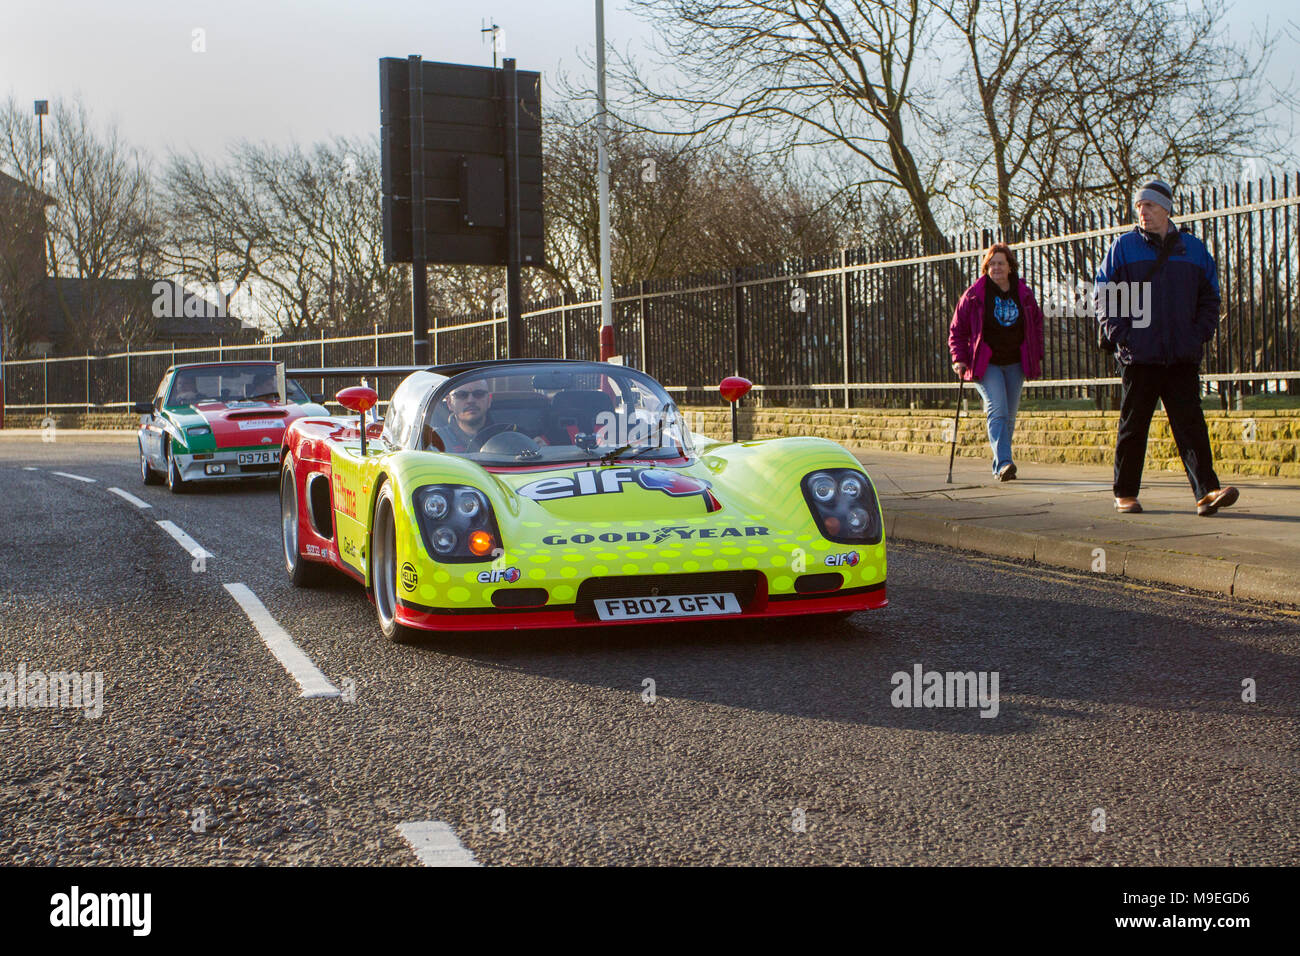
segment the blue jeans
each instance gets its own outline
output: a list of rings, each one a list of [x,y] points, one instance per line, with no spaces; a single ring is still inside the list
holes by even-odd
[[[982,398],[986,416],[989,441],[994,455],[993,470],[995,476],[1004,465],[1012,463],[1011,447],[1015,423],[1024,377],[1020,362],[1010,365],[989,365],[983,377],[974,383]]]

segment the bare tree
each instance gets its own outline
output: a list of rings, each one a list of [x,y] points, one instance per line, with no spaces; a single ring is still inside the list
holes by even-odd
[[[618,72],[621,85],[632,91],[627,105],[633,114],[643,115],[669,108],[665,121],[651,124],[660,131],[729,134],[785,159],[803,149],[843,148],[855,156],[865,171],[860,184],[898,189],[909,200],[921,237],[939,249],[949,245],[932,210],[933,183],[925,174],[927,159],[915,149],[912,137],[928,106],[927,90],[917,87],[933,32],[929,0],[845,0],[835,3],[816,0],[634,0],[661,39],[660,65],[679,82],[670,92],[646,80],[635,64],[624,59]]]
[[[248,284],[265,254],[267,243],[261,218],[255,215],[256,199],[250,183],[238,176],[238,166],[220,166],[196,154],[188,156],[170,156],[163,179],[166,233],[161,252],[171,277],[183,284],[194,280],[214,290],[225,313],[232,314],[230,304],[250,288]],[[251,321],[251,314],[240,317]]]
[[[153,334],[149,315],[112,280],[147,278],[157,272],[160,225],[147,159],[120,139],[114,127],[97,130],[83,105],[56,100],[52,105],[44,166],[43,189],[54,201],[47,214],[47,264],[53,278],[72,277],[90,281],[80,284],[75,304],[66,299],[63,285],[56,282],[57,297],[73,344],[90,349],[147,341]],[[29,186],[37,182],[40,164],[35,118],[18,109],[12,97],[0,112],[1,147],[0,164]]]
[[[1074,218],[1084,205],[1102,199],[1127,209],[1134,185],[1156,174],[1177,187],[1199,176],[1230,170],[1233,179],[1243,158],[1276,148],[1260,101],[1261,75],[1272,49],[1265,38],[1254,51],[1245,49],[1225,37],[1228,8],[1224,0],[1204,0],[1198,8],[1177,0],[1089,0],[1064,17],[1054,42],[1067,68],[1042,90],[1049,107],[1063,119],[1063,133],[1048,144],[1051,149],[1073,151],[1079,158],[1074,167],[1039,168],[1044,205],[1061,217]]]
[[[631,90],[622,107],[646,128],[696,135],[715,132],[783,156],[808,156],[831,150],[853,159],[857,168],[845,183],[895,191],[909,203],[915,233],[929,248],[948,249],[940,223],[968,227],[991,218],[1012,238],[1039,215],[1072,216],[1101,198],[1126,197],[1135,181],[1158,171],[1174,184],[1250,153],[1275,148],[1263,119],[1258,82],[1269,51],[1267,40],[1250,50],[1227,37],[1225,0],[1205,0],[1195,7],[1182,0],[921,0],[897,3],[869,0],[638,0],[634,4],[660,37],[655,83],[626,57],[617,73],[621,86]]]
[[[825,253],[835,249],[845,240],[845,208],[834,206],[835,190],[799,179],[799,172],[725,144],[706,149],[678,138],[653,135],[615,123],[610,136],[612,271],[614,285]],[[575,295],[579,287],[594,288],[598,283],[599,241],[594,127],[567,111],[550,120],[546,149],[547,270],[566,291]]]
[[[965,62],[955,78],[965,95],[944,112],[952,126],[931,128],[950,146],[937,171],[947,173],[941,186],[947,198],[953,198],[952,187],[959,186],[954,206],[963,212],[964,226],[974,226],[974,212],[990,209],[1003,236],[1015,236],[1025,216],[1032,216],[1041,206],[1043,185],[1027,174],[1042,153],[1049,165],[1056,160],[1054,136],[1059,139],[1061,122],[1045,92],[1059,88],[1061,75],[1068,67],[1062,52],[1052,41],[1064,16],[1078,4],[1068,0],[959,0],[934,5],[959,39]],[[960,201],[969,196],[978,201],[976,209]]]
[[[377,324],[390,328],[406,305],[409,285],[403,270],[383,263],[379,195],[379,159],[377,142],[339,139],[307,149],[243,143],[234,145],[222,162],[173,155],[166,176],[171,225],[167,247],[167,260],[181,276],[196,278],[223,290],[223,299],[248,289],[275,331],[294,336],[365,331]]]

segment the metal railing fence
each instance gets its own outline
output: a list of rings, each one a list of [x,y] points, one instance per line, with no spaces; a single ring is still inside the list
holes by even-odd
[[[616,339],[626,364],[642,368],[692,404],[718,401],[714,386],[725,375],[742,374],[756,382],[755,398],[765,403],[798,406],[917,404],[954,385],[947,348],[947,328],[958,297],[976,277],[985,248],[1004,236],[988,230],[951,238],[951,250],[936,252],[915,246],[867,247],[814,258],[669,279],[649,280],[615,290]],[[1183,193],[1174,216],[1204,241],[1217,262],[1223,303],[1219,334],[1205,347],[1205,382],[1228,398],[1300,377],[1300,178],[1298,174]],[[285,361],[290,368],[354,368],[410,364],[411,333],[378,331],[368,335],[240,345],[5,361],[4,391],[9,410],[118,409],[151,397],[166,367],[179,362],[263,357]],[[1011,238],[1024,277],[1048,312],[1043,380],[1026,384],[1051,398],[1105,397],[1118,382],[1113,359],[1096,348],[1092,309],[1070,312],[1079,281],[1091,281],[1111,241],[1133,225],[1112,208],[1073,222],[1042,222]],[[557,297],[531,304],[525,312],[523,354],[533,357],[597,358],[600,304],[595,295],[574,303]],[[429,331],[434,364],[506,357],[505,317],[488,311],[437,319]],[[318,379],[303,386],[322,391],[348,382]],[[397,381],[378,381],[385,402]]]

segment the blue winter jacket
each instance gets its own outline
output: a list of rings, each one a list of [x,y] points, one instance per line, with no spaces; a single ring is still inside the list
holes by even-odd
[[[1220,296],[1216,265],[1203,242],[1189,232],[1181,230],[1166,239],[1177,243],[1164,266],[1148,287],[1143,285],[1153,268],[1160,251],[1158,243],[1137,227],[1115,240],[1100,266],[1094,300],[1103,339],[1117,346],[1116,357],[1122,363],[1164,365],[1201,362],[1204,345],[1215,335],[1219,321]]]

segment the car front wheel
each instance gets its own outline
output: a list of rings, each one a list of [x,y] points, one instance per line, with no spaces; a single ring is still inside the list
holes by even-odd
[[[166,481],[168,489],[174,494],[181,494],[188,491],[188,486],[180,472],[180,468],[174,457],[169,453],[165,456],[166,468]]]
[[[411,643],[422,637],[422,632],[399,623],[396,618],[398,585],[397,586],[398,564],[396,557],[395,526],[395,502],[391,483],[385,483],[381,489],[376,504],[370,545],[371,573],[374,601],[382,632],[393,642],[401,644]]]
[[[161,484],[162,478],[156,474],[150,466],[145,452],[141,443],[140,448],[140,465],[142,482],[146,485],[156,485]]]

